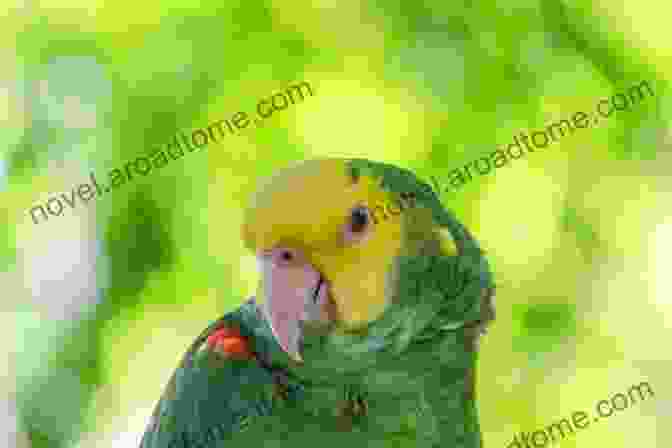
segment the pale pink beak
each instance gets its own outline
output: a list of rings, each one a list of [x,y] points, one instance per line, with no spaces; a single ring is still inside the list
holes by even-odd
[[[325,316],[324,310],[328,300],[328,286],[323,276],[308,261],[300,251],[284,247],[262,252],[257,255],[262,283],[262,292],[263,310],[272,330],[273,334],[281,348],[294,360],[298,362],[303,362],[301,355],[302,322],[309,321],[323,320]]]

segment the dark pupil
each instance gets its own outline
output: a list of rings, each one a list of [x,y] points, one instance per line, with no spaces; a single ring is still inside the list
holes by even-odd
[[[368,216],[365,210],[361,209],[355,209],[352,214],[352,232],[361,232],[365,228],[368,223]]]

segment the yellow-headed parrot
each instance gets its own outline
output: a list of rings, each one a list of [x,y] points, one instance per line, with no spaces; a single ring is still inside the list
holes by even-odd
[[[192,344],[168,384],[141,441],[141,448],[242,447],[313,447],[324,448],[405,447],[480,448],[481,440],[474,390],[477,343],[488,322],[494,318],[492,300],[495,290],[490,268],[477,242],[455,216],[444,208],[430,186],[405,169],[363,159],[328,158],[305,161],[282,170],[261,184],[246,208],[241,234],[246,246],[258,259],[261,280],[255,296],[214,322]]]

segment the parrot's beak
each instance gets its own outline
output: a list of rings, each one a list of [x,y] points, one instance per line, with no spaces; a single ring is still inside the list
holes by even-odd
[[[328,308],[329,300],[328,283],[321,273],[310,264],[300,251],[288,248],[277,248],[267,251],[262,251],[257,255],[261,279],[261,287],[257,297],[263,303],[262,308],[272,330],[273,334],[281,348],[296,362],[302,363],[301,344],[303,333],[303,324],[307,322],[322,322],[329,319]]]

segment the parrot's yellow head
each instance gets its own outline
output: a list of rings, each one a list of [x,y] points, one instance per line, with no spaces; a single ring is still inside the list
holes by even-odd
[[[244,214],[242,233],[246,247],[256,254],[259,261],[261,280],[257,297],[280,345],[294,360],[301,360],[300,345],[302,326],[307,323],[329,323],[335,331],[347,332],[361,328],[379,317],[393,298],[396,279],[395,259],[404,248],[404,221],[400,215],[405,203],[394,199],[372,176],[359,176],[348,168],[348,159],[318,159],[306,161],[282,170],[258,188]]]
[[[370,210],[371,204],[384,203],[388,198],[384,191],[368,178],[351,176],[344,161],[335,159],[307,161],[283,170],[261,185],[251,199],[244,216],[243,235],[246,246],[257,254],[262,278],[257,298],[263,305],[278,342],[294,359],[299,358],[300,322],[309,319],[335,323],[342,328],[354,328],[373,320],[384,311],[387,300],[386,287],[389,283],[390,263],[401,248],[401,224],[399,219],[380,221],[374,226]]]

